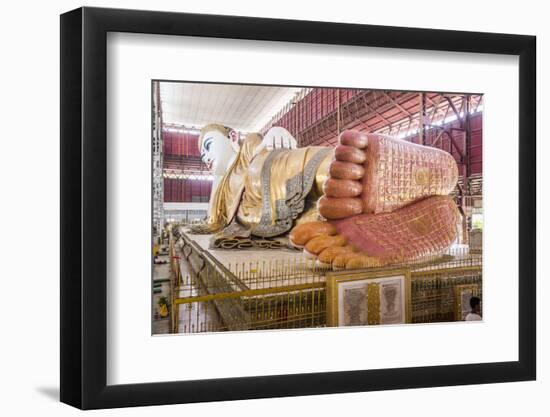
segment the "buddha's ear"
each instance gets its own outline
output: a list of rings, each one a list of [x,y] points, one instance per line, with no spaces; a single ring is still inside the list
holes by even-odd
[[[237,143],[238,141],[239,136],[237,132],[235,130],[231,129],[229,132],[228,136],[232,143]]]
[[[238,153],[240,148],[239,137],[238,133],[234,130],[232,128],[229,132],[228,136],[230,140],[232,148],[234,149],[234,151]]]

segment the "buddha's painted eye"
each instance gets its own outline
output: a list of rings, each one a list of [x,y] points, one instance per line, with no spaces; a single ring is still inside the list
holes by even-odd
[[[210,137],[206,139],[204,144],[204,148],[208,151],[210,151],[211,144],[212,142],[212,137],[211,139]]]

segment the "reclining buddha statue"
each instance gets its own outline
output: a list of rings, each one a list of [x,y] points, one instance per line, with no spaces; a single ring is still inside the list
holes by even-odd
[[[199,140],[202,161],[213,168],[214,180],[208,214],[208,227],[211,232],[267,238],[287,235],[292,245],[302,249],[308,257],[316,258],[320,265],[349,269],[389,265],[401,262],[418,260],[443,253],[457,239],[460,216],[455,203],[449,195],[457,183],[458,171],[454,158],[445,151],[412,143],[384,135],[345,131],[340,135],[337,147],[310,146],[296,149],[296,140],[282,127],[271,128],[264,136],[254,132],[239,142],[235,131],[223,125],[209,124],[202,129]]]

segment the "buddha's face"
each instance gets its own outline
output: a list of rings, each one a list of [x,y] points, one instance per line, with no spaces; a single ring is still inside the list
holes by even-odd
[[[238,143],[235,136],[233,140],[231,133],[229,138],[217,130],[213,130],[205,133],[202,142],[200,151],[202,161],[212,169],[214,175],[223,175],[226,171],[230,163],[232,162],[238,151]]]

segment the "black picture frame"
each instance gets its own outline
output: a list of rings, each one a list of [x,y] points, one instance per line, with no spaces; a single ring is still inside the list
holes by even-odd
[[[536,376],[536,101],[536,38],[532,36],[273,19],[84,7],[61,15],[61,296],[61,401],[79,408],[88,409],[276,397],[533,380]],[[107,182],[106,41],[108,32],[120,32],[328,44],[515,55],[519,57],[519,222],[519,361],[507,362],[265,376],[121,385],[106,385],[107,365],[107,269],[106,265],[107,221]]]

